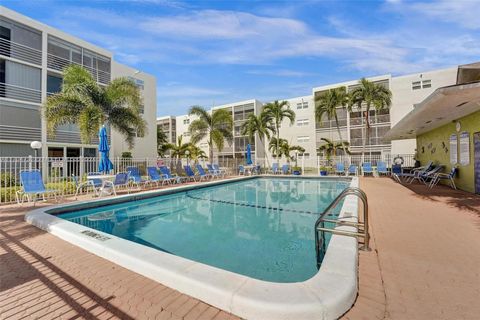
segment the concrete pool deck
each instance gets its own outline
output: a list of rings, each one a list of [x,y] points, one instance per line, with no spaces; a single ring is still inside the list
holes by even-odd
[[[373,252],[360,252],[359,295],[354,307],[343,317],[349,319],[475,319],[480,313],[480,306],[477,302],[480,292],[480,197],[442,187],[426,192],[425,186],[414,186],[410,189],[395,183],[387,178],[361,178],[361,185],[369,197]],[[161,319],[237,319],[231,315],[102,259],[24,222],[24,213],[31,210],[31,206],[8,205],[0,208],[0,316],[5,319],[32,318],[50,318]]]

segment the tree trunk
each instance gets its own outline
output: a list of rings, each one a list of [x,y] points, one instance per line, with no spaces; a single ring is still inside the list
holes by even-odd
[[[276,145],[277,143],[276,154],[277,162],[279,162],[279,156],[280,152],[279,147],[279,127],[280,125],[277,119],[276,124],[276,132],[277,138]]]
[[[365,130],[366,128],[365,137],[363,142],[362,155],[362,163],[364,160],[365,153],[367,141],[369,141],[370,132],[369,131],[370,127],[369,120],[369,105],[367,105],[367,107],[365,119],[366,123],[365,124]]]
[[[346,153],[346,149],[342,136],[341,131],[339,127],[338,118],[336,114],[335,115],[335,119],[338,132],[340,140],[341,140],[342,147],[344,152],[344,156],[346,156],[347,152]]]

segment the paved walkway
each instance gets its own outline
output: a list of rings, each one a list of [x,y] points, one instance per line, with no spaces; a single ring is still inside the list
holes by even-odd
[[[424,186],[415,186],[412,190],[397,184],[387,178],[366,178],[361,180],[361,186],[369,195],[373,252],[360,252],[359,296],[353,308],[345,314],[344,319],[478,319],[480,309],[480,197],[439,187],[431,197]],[[23,213],[29,209],[16,206],[0,206],[0,319],[41,318],[98,319],[238,319],[231,315],[132,272],[74,246],[23,222]]]

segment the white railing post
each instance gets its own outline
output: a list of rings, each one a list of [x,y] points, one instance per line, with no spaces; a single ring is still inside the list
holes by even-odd
[[[305,165],[304,161],[305,159],[305,155],[302,155],[301,164],[301,171],[303,175],[305,173],[304,168],[305,170]]]

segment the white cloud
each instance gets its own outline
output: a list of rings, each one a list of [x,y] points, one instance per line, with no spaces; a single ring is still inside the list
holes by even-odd
[[[414,3],[407,5],[407,7],[433,19],[439,19],[446,22],[457,24],[470,29],[480,29],[480,5],[478,1],[460,0],[453,1],[451,0],[440,0],[442,1],[428,2]]]
[[[245,73],[249,74],[258,75],[274,76],[285,77],[306,77],[318,75],[315,73],[298,71],[294,70],[281,69],[275,70],[259,70],[255,69],[257,70],[247,70]]]

